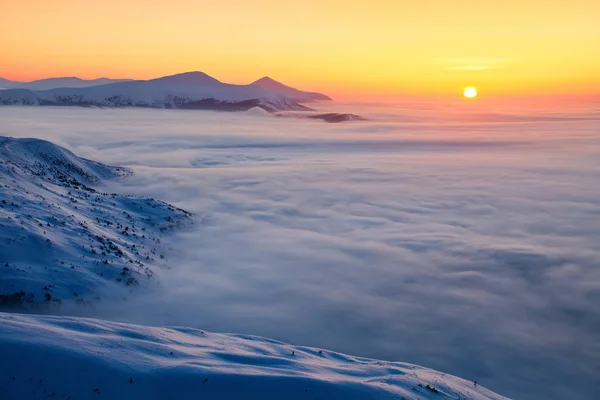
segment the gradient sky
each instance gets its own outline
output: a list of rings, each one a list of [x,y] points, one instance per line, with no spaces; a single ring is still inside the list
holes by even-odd
[[[319,90],[343,98],[365,95],[393,96],[397,94],[447,94],[459,92],[466,85],[479,86],[481,94],[600,93],[600,0],[421,0],[395,1],[305,0],[298,2],[235,0],[210,1],[198,0],[56,0],[2,0],[0,19],[0,77],[16,80],[30,80],[54,76],[150,78],[197,69],[229,83],[249,83],[265,74],[299,88]]]

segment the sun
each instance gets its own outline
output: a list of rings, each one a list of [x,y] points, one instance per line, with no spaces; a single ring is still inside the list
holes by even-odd
[[[473,87],[468,87],[464,88],[463,96],[467,98],[475,98],[477,95],[477,88]]]

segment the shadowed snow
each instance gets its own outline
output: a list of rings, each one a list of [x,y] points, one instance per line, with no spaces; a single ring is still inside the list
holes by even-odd
[[[161,328],[120,324],[100,320],[50,317],[36,317],[0,313],[0,340],[4,362],[0,364],[0,395],[4,399],[38,399],[51,397],[81,399],[107,398],[117,400],[178,398],[183,400],[200,398],[225,400],[256,399],[270,400],[315,398],[348,400],[377,399],[441,399],[502,400],[507,399],[471,382],[426,368],[404,363],[392,363],[350,356],[325,350],[296,346],[254,336],[216,334],[188,328]]]

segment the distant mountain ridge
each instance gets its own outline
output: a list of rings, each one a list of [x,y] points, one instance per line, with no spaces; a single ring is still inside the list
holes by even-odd
[[[11,81],[0,77],[0,88],[9,89],[49,90],[63,87],[78,88],[88,87],[121,82],[132,81],[132,79],[120,79],[100,78],[89,80],[82,79],[77,77],[58,77],[54,78],[50,78],[37,80],[29,82]]]
[[[15,82],[2,78],[0,78],[0,89],[5,89],[11,87],[14,83]]]
[[[269,112],[289,110],[306,111],[311,109],[299,103],[330,100],[329,96],[319,93],[301,91],[266,77],[247,85],[239,85],[224,83],[202,72],[195,71],[147,80],[121,80],[117,81],[104,79],[87,81],[76,78],[52,78],[20,85],[0,91],[0,106],[12,105],[110,107],[136,107],[159,108],[204,109],[231,111],[241,111],[259,107]],[[0,87],[10,86],[10,81],[0,81]],[[92,82],[102,82],[96,85],[87,85]],[[31,86],[45,88],[32,90]]]

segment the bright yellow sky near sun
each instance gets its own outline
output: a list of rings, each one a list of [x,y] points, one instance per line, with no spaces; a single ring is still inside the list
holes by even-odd
[[[368,1],[314,0],[293,1],[267,0],[169,0],[0,0],[0,76],[8,79],[27,80],[56,76],[149,78],[198,69],[226,82],[247,83],[265,75],[299,88],[318,90],[345,98],[373,95],[462,93],[463,86],[477,86],[481,94],[568,93],[600,92],[600,0],[372,0]]]

